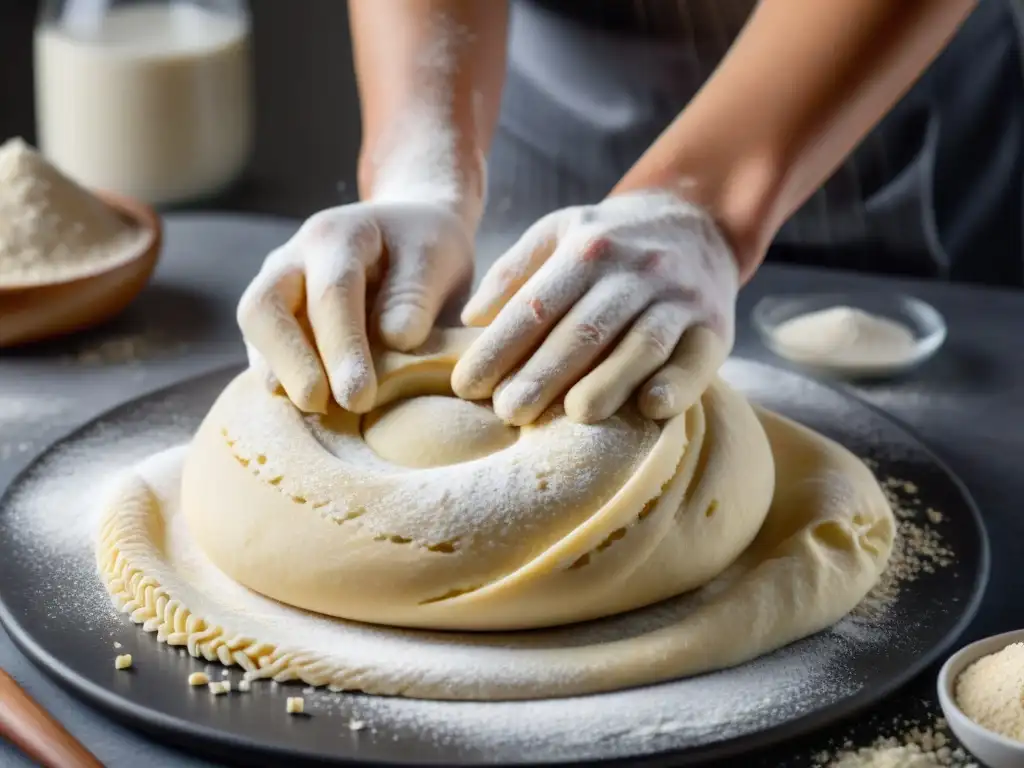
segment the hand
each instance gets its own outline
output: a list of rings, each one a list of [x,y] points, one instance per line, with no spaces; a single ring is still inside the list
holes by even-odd
[[[329,209],[311,216],[288,242],[268,255],[260,271],[241,298],[237,318],[246,342],[251,367],[261,373],[271,390],[281,386],[297,407],[306,412],[325,412],[331,394],[341,407],[360,414],[372,408],[376,394],[376,380],[368,343],[368,326],[390,347],[405,351],[424,343],[446,300],[472,273],[472,226],[450,206],[427,202],[369,201]],[[367,320],[368,288],[376,288],[375,309]]]
[[[464,324],[487,327],[456,365],[452,378],[453,390],[461,397],[474,400],[493,396],[494,411],[510,424],[521,425],[532,422],[564,391],[566,415],[578,422],[596,422],[611,416],[639,387],[639,408],[648,418],[663,419],[682,413],[698,399],[732,348],[738,272],[734,256],[715,224],[702,209],[667,191],[645,191],[610,198],[597,205],[563,209],[541,219],[492,266],[462,314]]]

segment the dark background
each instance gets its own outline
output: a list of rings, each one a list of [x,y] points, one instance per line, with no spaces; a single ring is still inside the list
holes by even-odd
[[[359,111],[351,57],[345,0],[302,0],[296,3],[279,0],[249,0],[252,10],[254,61],[257,100],[255,149],[246,180],[228,195],[211,203],[218,208],[304,217],[330,204],[355,199],[355,168],[359,139]],[[20,136],[35,145],[32,41],[39,0],[0,0],[0,141],[12,136]]]

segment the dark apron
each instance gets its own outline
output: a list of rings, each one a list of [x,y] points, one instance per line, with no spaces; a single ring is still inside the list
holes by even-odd
[[[948,47],[917,84],[823,186],[781,229],[768,259],[882,272],[1005,285],[1024,286],[1024,65],[1020,0],[984,0]],[[522,0],[513,4],[508,72],[499,127],[489,159],[489,199],[481,236],[481,254],[485,263],[541,215],[564,206],[599,201],[687,103],[715,67],[750,14],[753,0],[586,0]]]

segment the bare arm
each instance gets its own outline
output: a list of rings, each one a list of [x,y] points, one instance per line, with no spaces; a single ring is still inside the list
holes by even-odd
[[[974,6],[975,0],[829,0],[825,3],[802,0],[763,0],[710,80],[674,122],[618,184],[613,193],[652,187],[674,187],[712,212],[736,252],[743,281],[750,278],[779,227],[835,169],[939,53]]]
[[[506,0],[349,0],[355,63],[362,109],[363,140],[359,166],[360,195],[366,198],[386,187],[427,184],[432,188],[449,183],[451,194],[481,198],[484,182],[481,158],[486,154],[497,119],[504,76],[508,11]],[[401,166],[400,179],[388,178],[387,168]]]

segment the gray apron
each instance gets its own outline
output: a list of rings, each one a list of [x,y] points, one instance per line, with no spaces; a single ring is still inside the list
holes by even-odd
[[[944,54],[874,132],[782,228],[768,258],[850,268],[1024,286],[1024,233],[1020,216],[1024,200],[1024,68],[1019,27],[1020,0],[984,0]],[[489,158],[488,207],[481,230],[481,256],[495,256],[537,218],[562,206],[598,202],[684,107],[714,69],[742,27],[755,4],[753,0],[589,0],[522,0],[513,3],[508,71],[499,126]]]

